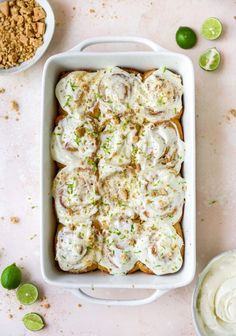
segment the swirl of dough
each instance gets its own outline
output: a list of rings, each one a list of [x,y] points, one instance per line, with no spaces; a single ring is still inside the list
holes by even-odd
[[[97,192],[97,177],[93,171],[88,169],[84,169],[71,167],[68,166],[59,171],[59,172],[54,180],[53,187],[53,195],[55,202],[55,206],[57,215],[59,222],[65,225],[74,224],[87,220],[93,215],[97,212],[98,208],[97,204],[100,197]]]
[[[84,222],[77,225],[71,225],[67,226],[59,225],[59,226],[56,238],[56,259],[60,267],[64,271],[68,271],[74,273],[78,273],[85,272],[93,270],[97,268],[95,248],[95,237],[93,227],[91,226],[91,222]]]
[[[130,73],[117,67],[108,68],[100,72],[102,73],[100,81],[98,85],[98,98],[100,110],[101,113],[99,118],[102,123],[114,116],[123,116],[138,108],[138,101],[140,96],[141,76]]]
[[[142,220],[147,220],[151,218],[160,220],[163,224],[168,225],[172,225],[178,222],[182,216],[182,212],[185,196],[186,182],[181,176],[177,176],[167,170],[160,170],[147,179],[143,178],[141,181],[140,203],[138,203],[137,213],[138,211]]]
[[[61,107],[66,113],[80,119],[84,117],[87,114],[93,114],[97,107],[97,89],[99,74],[99,72],[73,71],[61,79],[58,83],[56,87],[55,93]]]
[[[141,169],[145,175],[152,173],[158,169],[174,169],[176,173],[179,173],[182,163],[184,159],[184,153],[185,147],[184,143],[181,139],[180,134],[181,127],[178,121],[174,122],[170,121],[166,121],[158,124],[148,124],[144,125],[140,132],[140,138],[137,144],[137,151],[135,156],[136,162],[140,165]]]
[[[160,69],[146,73],[144,81],[144,89],[147,93],[141,97],[145,97],[144,98],[143,106],[144,105],[145,118],[150,121],[162,121],[174,118],[180,118],[182,111],[182,100],[183,88],[180,76],[164,68],[160,68]]]
[[[87,167],[96,166],[95,161],[95,155],[97,150],[97,146],[98,136],[96,125],[94,121],[88,118],[84,120],[80,120],[69,116],[61,119],[55,128],[52,135],[51,147],[51,151],[53,159],[58,162],[64,165],[71,165],[83,167]]]
[[[137,258],[133,251],[136,241],[135,239],[136,235],[136,225],[131,218],[127,217],[123,215],[119,215],[119,216],[110,220],[109,225],[106,230],[104,228],[101,238],[101,242],[99,251],[97,257],[98,264],[98,268],[111,274],[126,274],[135,271],[136,269]]]
[[[183,246],[183,241],[182,237],[178,234],[174,226],[161,225],[157,222],[151,222],[144,224],[145,229],[142,234],[138,237],[134,252],[141,263],[139,266],[142,271],[159,275],[174,273],[178,271],[181,267],[183,262],[182,250]]]

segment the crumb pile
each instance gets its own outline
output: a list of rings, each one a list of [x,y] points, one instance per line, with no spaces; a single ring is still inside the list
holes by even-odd
[[[45,22],[46,14],[42,7],[33,0],[14,0],[10,1],[6,1],[0,4],[0,69],[5,68],[6,69],[18,65],[34,56],[37,50],[43,43],[43,37],[46,27]]]

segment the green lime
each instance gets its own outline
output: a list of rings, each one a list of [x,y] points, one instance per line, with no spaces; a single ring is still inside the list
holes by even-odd
[[[35,313],[29,313],[25,314],[22,320],[26,328],[31,331],[38,331],[42,329],[45,325],[45,324],[42,317],[39,314]]]
[[[219,66],[221,58],[219,51],[215,48],[212,48],[208,49],[200,55],[199,62],[200,67],[207,71],[212,71],[216,70]]]
[[[16,294],[17,298],[21,304],[28,305],[32,304],[37,300],[38,296],[38,290],[36,286],[32,284],[28,283],[25,283],[18,288]]]
[[[179,27],[179,28],[176,33],[176,41],[179,46],[184,49],[189,49],[193,47],[196,43],[197,41],[197,37],[195,33],[191,28],[187,27]]]
[[[213,40],[218,39],[222,32],[222,25],[220,21],[216,18],[212,17],[210,17],[203,22],[201,29],[201,33],[204,38],[209,40]]]
[[[18,287],[21,281],[21,270],[17,267],[15,263],[9,266],[4,269],[1,275],[1,283],[4,288],[9,289],[14,289]]]

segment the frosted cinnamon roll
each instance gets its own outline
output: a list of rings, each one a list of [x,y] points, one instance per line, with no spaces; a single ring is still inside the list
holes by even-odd
[[[96,269],[97,267],[95,248],[95,237],[93,227],[91,226],[91,222],[83,222],[78,225],[71,225],[67,226],[59,225],[56,237],[56,259],[58,263],[61,270],[66,271],[73,273],[79,273],[91,271]]]
[[[168,121],[156,124],[150,123],[143,126],[140,132],[140,136],[137,145],[137,149],[135,157],[136,162],[140,167],[142,172],[146,175],[154,172],[160,169],[173,169],[177,173],[179,173],[182,163],[184,159],[184,154],[185,146],[183,141],[181,140],[182,136],[182,131],[180,123],[176,120],[174,121]]]
[[[93,114],[97,107],[97,85],[99,73],[97,72],[77,71],[73,71],[59,81],[56,87],[55,93],[61,107],[67,114],[75,117],[80,119],[81,118],[88,114]]]
[[[152,274],[161,275],[173,273],[177,272],[182,266],[183,262],[183,257],[184,245],[181,228],[179,223],[174,226],[170,226],[160,225],[157,223],[150,222],[146,227],[142,235],[138,239],[134,251],[139,261],[138,265],[141,271]]]
[[[55,201],[55,206],[58,219],[59,222],[65,225],[74,224],[80,223],[82,221],[86,221],[97,212],[98,208],[97,204],[100,197],[97,191],[97,177],[95,173],[91,170],[87,169],[76,168],[70,167],[66,167],[59,171],[59,172],[54,180],[53,185],[53,189],[52,193]]]
[[[150,121],[161,121],[170,119],[175,118],[180,118],[182,111],[183,106],[182,105],[183,86],[182,85],[180,76],[168,70],[164,67],[157,70],[146,72],[144,75],[144,89],[145,93],[143,102],[144,108],[145,118]]]
[[[117,67],[112,67],[101,71],[102,75],[98,87],[98,95],[97,93],[101,115],[100,113],[99,119],[102,123],[114,116],[123,116],[129,114],[132,110],[136,110],[138,106],[138,100],[140,95],[139,91],[141,82],[141,76],[130,73]]]
[[[91,167],[96,168],[95,160],[95,156],[97,149],[98,135],[96,122],[88,118],[84,120],[76,119],[70,116],[67,116],[59,121],[52,134],[51,147],[52,158],[59,163],[66,165],[71,165],[83,167]]]
[[[119,216],[109,222],[107,229],[104,229],[100,238],[100,248],[97,256],[98,268],[103,271],[107,272],[111,274],[125,274],[134,272],[138,269],[137,264],[137,258],[133,250],[136,243],[136,225],[131,218],[124,216]]]
[[[106,170],[110,165],[114,167],[113,171],[117,171],[115,167],[124,167],[131,164],[132,157],[134,145],[138,139],[137,132],[138,134],[138,127],[124,118],[122,121],[112,118],[107,124],[100,136],[100,147],[97,154],[100,160],[99,169],[100,176],[104,177],[110,173]]]
[[[139,211],[140,216],[142,220],[157,219],[166,226],[175,224],[181,219],[182,215],[183,208],[185,196],[186,186],[186,182],[181,176],[177,176],[167,170],[160,170],[153,175],[147,179],[143,178],[141,182],[141,192],[140,203],[138,203],[137,211]]]
[[[110,211],[117,212],[121,211],[129,216],[133,216],[135,212],[135,203],[138,196],[139,190],[139,183],[135,174],[132,169],[127,169],[120,172],[113,173],[106,178],[99,181],[99,191],[102,198],[102,203],[103,207],[107,209],[106,211]]]

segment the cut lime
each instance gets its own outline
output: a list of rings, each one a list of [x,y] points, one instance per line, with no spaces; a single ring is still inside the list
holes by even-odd
[[[176,41],[179,46],[184,49],[189,49],[193,47],[196,43],[197,41],[197,37],[195,33],[191,28],[187,27],[181,27],[177,30],[176,35]]]
[[[9,289],[14,289],[18,287],[21,281],[21,270],[17,267],[15,263],[9,266],[4,269],[1,275],[1,283],[4,288]]]
[[[39,314],[35,313],[27,313],[23,318],[22,320],[26,328],[31,331],[38,331],[42,329],[45,325],[45,324],[42,317]]]
[[[219,51],[215,48],[212,48],[208,49],[200,55],[199,62],[200,67],[207,71],[212,71],[216,70],[219,66],[221,58]]]
[[[216,18],[212,17],[210,17],[203,22],[201,29],[201,33],[203,37],[209,40],[213,40],[218,39],[222,32],[222,25],[220,21]]]
[[[38,290],[36,286],[32,284],[29,283],[25,283],[27,284],[24,284],[18,288],[16,294],[17,298],[21,304],[28,305],[32,304],[37,300],[38,296]]]

